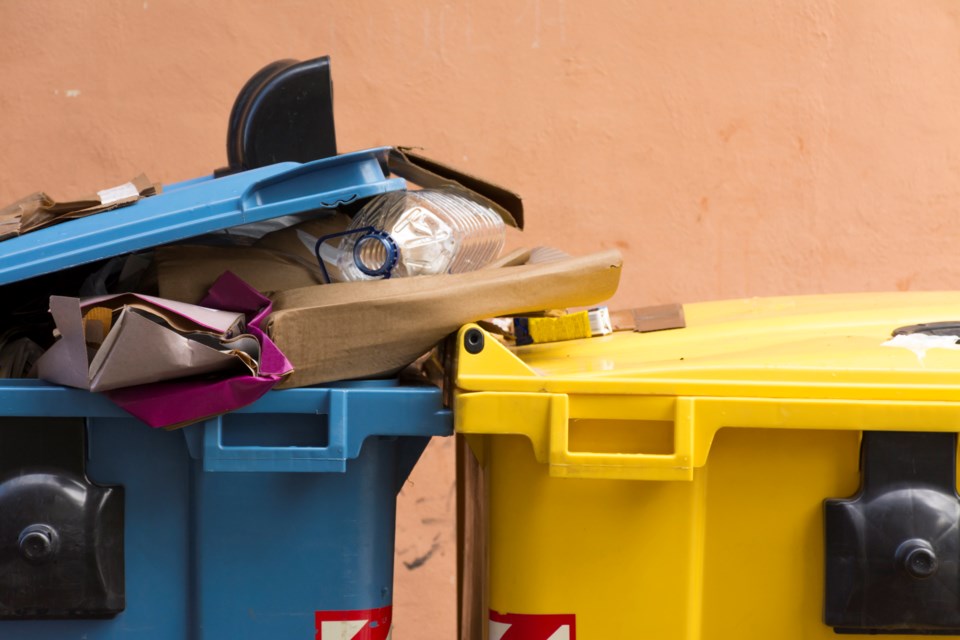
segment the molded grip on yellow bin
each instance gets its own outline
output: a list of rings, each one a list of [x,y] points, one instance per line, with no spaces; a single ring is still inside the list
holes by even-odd
[[[680,399],[677,403],[677,413],[674,431],[674,453],[666,455],[659,454],[571,452],[569,448],[569,400],[567,394],[496,392],[459,393],[454,411],[456,432],[467,434],[490,435],[523,435],[530,439],[536,461],[549,465],[549,475],[558,477],[639,480],[693,480],[693,403]]]
[[[674,424],[674,447],[672,454],[617,453],[571,452],[569,448],[569,421],[565,415],[562,421],[555,416],[550,422],[550,475],[560,477],[643,480],[684,480],[689,481],[693,479],[693,449],[694,439],[693,402],[678,398],[676,405],[676,418]]]

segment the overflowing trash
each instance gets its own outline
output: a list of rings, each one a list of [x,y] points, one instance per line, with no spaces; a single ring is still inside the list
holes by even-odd
[[[152,426],[177,427],[249,404],[272,386],[290,388],[346,379],[393,376],[465,323],[492,317],[599,303],[616,292],[621,258],[614,250],[580,258],[553,251],[521,252],[498,262],[507,226],[519,224],[513,214],[448,177],[421,190],[407,190],[407,182],[390,177],[391,158],[410,168],[410,160],[398,149],[377,149],[290,167],[276,165],[263,181],[253,170],[215,179],[177,185],[122,212],[105,212],[72,222],[51,240],[78,261],[57,272],[42,230],[0,243],[0,278],[9,255],[8,278],[78,270],[86,272],[73,296],[52,288],[47,302],[52,321],[46,343],[25,336],[2,352],[4,375],[34,375],[55,383],[101,392]],[[255,230],[250,224],[228,226],[232,215],[195,204],[200,197],[217,198],[220,183],[232,182],[257,195],[256,208],[272,208],[278,217],[262,214]],[[315,209],[321,199],[300,176],[324,176],[327,168],[338,170],[350,159],[384,171],[369,182],[327,185],[335,197],[327,208]],[[352,190],[366,202],[357,212],[342,208],[343,192]],[[127,240],[115,238],[117,224],[140,231]],[[244,213],[251,196],[235,197],[235,211]],[[210,232],[191,236],[185,224],[208,228]],[[144,244],[144,237],[174,240],[160,245]],[[445,169],[433,162],[430,176]],[[149,206],[151,215],[141,217],[140,208]],[[264,194],[276,200],[264,206]]]
[[[300,143],[287,154],[276,148],[268,158],[239,148],[258,131],[231,119],[229,166],[209,176],[161,187],[141,175],[123,186],[62,203],[40,192],[0,210],[0,292],[27,311],[0,315],[0,377],[39,377],[50,382],[102,393],[150,426],[175,428],[248,405],[272,387],[291,388],[349,379],[393,376],[431,350],[464,323],[502,316],[527,315],[602,302],[616,292],[622,258],[613,250],[577,259],[555,250],[522,250],[501,258],[508,227],[523,229],[523,202],[515,193],[421,155],[407,147],[385,147],[335,156],[332,131],[313,149]],[[583,312],[560,318],[522,320],[521,343],[559,336],[583,337],[612,331],[609,317]],[[247,111],[235,105],[236,118]]]
[[[242,88],[230,116],[226,166],[191,180],[160,186],[143,177],[62,203],[40,192],[0,209],[0,395],[0,540],[0,635],[55,640],[66,636],[164,639],[212,634],[217,637],[391,637],[396,497],[431,438],[453,435],[450,387],[437,384],[436,365],[452,353],[448,338],[466,323],[501,317],[553,317],[558,309],[600,304],[617,290],[622,256],[613,250],[575,258],[557,249],[518,249],[501,256],[510,229],[523,230],[525,213],[518,194],[399,146],[336,153],[328,58],[300,62],[285,60],[266,66]]]

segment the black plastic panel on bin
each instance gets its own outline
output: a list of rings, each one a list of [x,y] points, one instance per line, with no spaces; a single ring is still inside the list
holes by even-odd
[[[956,488],[956,463],[957,433],[878,432],[870,431],[864,432],[861,448],[861,488],[857,495],[848,499],[833,499],[825,501],[826,573],[824,621],[839,633],[960,635],[960,500]]]
[[[90,482],[85,473],[86,429],[84,420],[64,418],[0,418],[0,619],[23,618],[96,618],[116,615],[125,608],[124,565],[124,492],[120,486],[99,486]]]

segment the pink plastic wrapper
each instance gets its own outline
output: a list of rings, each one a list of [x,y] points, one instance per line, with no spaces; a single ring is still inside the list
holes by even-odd
[[[271,301],[230,271],[221,275],[201,302],[201,306],[246,314],[247,332],[257,338],[261,344],[259,375],[241,374],[219,379],[211,378],[197,378],[154,383],[107,391],[106,395],[119,406],[152,427],[177,428],[246,406],[257,400],[284,378],[293,372],[293,366],[280,350],[261,329],[261,324],[272,310]]]

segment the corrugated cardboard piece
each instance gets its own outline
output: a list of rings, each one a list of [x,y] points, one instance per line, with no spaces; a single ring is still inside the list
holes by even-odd
[[[466,273],[323,285],[282,292],[274,296],[274,311],[267,319],[267,332],[295,366],[295,373],[278,387],[289,388],[344,379],[389,375],[409,364],[465,323],[489,317],[593,304],[606,300],[616,292],[623,261],[618,251],[606,251],[582,257],[561,259],[549,262],[492,268]]]
[[[141,174],[125,184],[67,201],[57,201],[44,192],[34,193],[0,209],[0,241],[57,223],[98,213],[133,203],[142,198],[160,193],[162,185],[150,181],[145,174]]]
[[[614,331],[631,330],[637,332],[651,332],[685,327],[685,316],[682,304],[668,304],[655,306],[614,311],[610,313]]]

